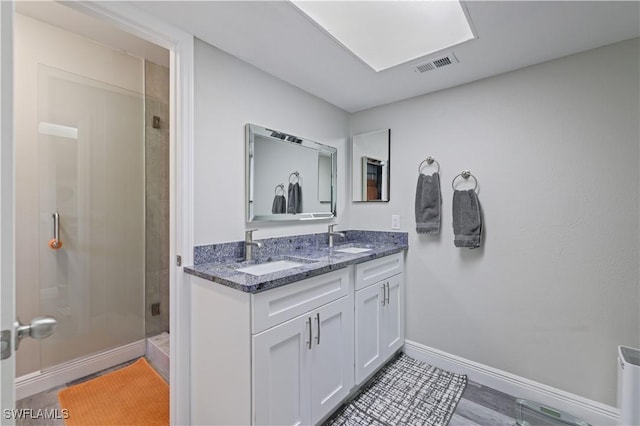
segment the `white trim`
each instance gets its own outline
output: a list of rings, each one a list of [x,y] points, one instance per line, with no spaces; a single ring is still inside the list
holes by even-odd
[[[171,62],[177,70],[173,78],[171,98],[180,100],[179,105],[175,105],[173,118],[178,125],[174,147],[175,157],[170,169],[171,181],[175,186],[171,193],[176,196],[171,198],[174,203],[171,207],[172,223],[171,235],[175,235],[175,242],[170,246],[171,262],[175,265],[177,255],[181,256],[183,265],[192,265],[194,241],[193,216],[194,209],[193,202],[193,144],[194,90],[195,56],[193,35],[178,41],[178,46],[175,50],[178,54],[172,54]],[[171,424],[190,424],[191,379],[190,360],[190,287],[182,267],[175,266],[171,269],[170,284],[170,367],[171,386],[173,391],[171,401]]]
[[[519,376],[482,364],[406,339],[403,350],[408,356],[446,370],[461,374],[466,374],[470,380],[520,398],[529,399],[561,410],[581,418],[594,425],[617,425],[619,420],[619,410],[614,407],[595,401]]]
[[[146,347],[146,338],[138,341],[107,351],[62,364],[45,371],[41,371],[16,378],[16,397],[18,400],[50,389],[114,366],[145,355]]]
[[[174,265],[177,254],[181,256],[183,265],[193,264],[193,160],[194,60],[194,36],[187,33],[125,2],[107,2],[77,1],[64,4],[90,15],[146,40],[169,49],[171,77],[170,86],[170,121],[171,125],[170,146],[170,262]],[[170,271],[170,377],[170,424],[190,424],[190,325],[189,290],[182,267],[174,266]]]
[[[0,319],[0,329],[10,330],[12,338],[14,333],[13,326],[15,319],[15,265],[14,260],[15,236],[14,215],[15,203],[14,180],[14,149],[15,137],[13,103],[14,99],[13,76],[13,59],[14,47],[13,33],[14,1],[0,1],[0,183]],[[15,390],[14,381],[16,356],[11,354],[10,358],[0,361],[0,410],[15,408]],[[14,424],[13,419],[8,419],[0,418],[0,424]]]

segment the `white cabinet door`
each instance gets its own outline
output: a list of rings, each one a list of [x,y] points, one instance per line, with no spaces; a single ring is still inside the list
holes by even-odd
[[[355,348],[355,378],[356,384],[360,384],[363,380],[377,369],[383,361],[381,335],[381,325],[382,304],[384,291],[381,283],[378,283],[355,292],[355,312],[356,320],[355,339],[356,343]]]
[[[399,274],[384,280],[387,286],[386,297],[387,301],[382,308],[382,354],[385,359],[403,345],[404,339],[403,288],[402,284],[403,274]]]
[[[314,330],[311,369],[311,405],[312,423],[315,424],[332,411],[349,393],[354,384],[353,361],[354,342],[353,337],[353,300],[350,296],[339,299],[312,312],[313,330]]]
[[[355,343],[355,384],[359,385],[390,357],[395,352],[404,344],[404,321],[403,274],[400,273],[355,292]]]
[[[261,425],[306,425],[311,423],[310,392],[310,376],[309,371],[312,351],[309,347],[311,342],[311,315],[304,315],[293,319],[259,334],[253,336],[253,384],[254,424]]]

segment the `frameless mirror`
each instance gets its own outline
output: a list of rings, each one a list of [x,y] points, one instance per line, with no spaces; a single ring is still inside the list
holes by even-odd
[[[385,129],[352,136],[352,187],[353,201],[362,202],[388,202],[390,196],[389,192],[390,162],[390,129]]]
[[[275,130],[262,127],[252,124],[246,124],[246,204],[247,222],[260,221],[281,221],[327,219],[336,217],[336,198],[337,148]]]

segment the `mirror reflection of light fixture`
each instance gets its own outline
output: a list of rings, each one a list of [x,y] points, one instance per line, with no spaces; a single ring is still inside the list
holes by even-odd
[[[73,139],[78,139],[78,129],[74,127],[67,126],[46,122],[40,122],[38,126],[38,133],[42,134]]]

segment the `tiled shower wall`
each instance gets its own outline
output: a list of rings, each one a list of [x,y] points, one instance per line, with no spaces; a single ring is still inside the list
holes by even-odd
[[[145,179],[146,183],[145,200],[146,229],[145,248],[146,263],[145,276],[145,312],[146,336],[152,336],[169,330],[169,69],[145,60]],[[160,310],[159,315],[152,315],[152,306],[159,302]],[[160,117],[159,128],[153,128],[153,116]]]

